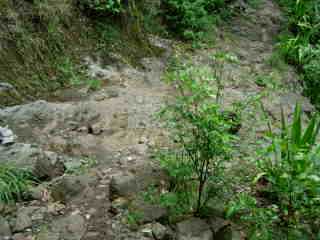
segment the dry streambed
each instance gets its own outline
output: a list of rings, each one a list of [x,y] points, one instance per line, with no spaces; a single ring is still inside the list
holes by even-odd
[[[125,240],[144,239],[175,239],[182,240],[243,239],[241,228],[224,219],[220,204],[216,215],[208,219],[186,218],[174,225],[167,225],[168,212],[166,208],[143,201],[140,196],[151,184],[165,190],[168,180],[166,175],[150,158],[150,150],[166,143],[167,134],[154,119],[154,115],[167,98],[175,92],[160,80],[169,57],[180,44],[160,39],[153,39],[153,43],[167,50],[162,58],[148,58],[142,60],[143,69],[136,69],[127,65],[117,63],[106,66],[101,61],[88,58],[84,59],[88,74],[103,81],[103,88],[95,92],[89,92],[85,89],[62,92],[59,102],[38,101],[23,105],[0,109],[0,127],[7,126],[17,137],[12,144],[0,145],[0,163],[10,162],[22,167],[30,167],[37,177],[45,182],[30,190],[30,201],[13,205],[0,204],[0,239],[31,240],[82,240],[121,239]],[[290,67],[279,68],[270,64],[274,47],[274,39],[280,30],[281,12],[271,1],[264,0],[256,11],[241,2],[237,2],[234,7],[246,8],[246,18],[237,15],[232,23],[218,30],[215,48],[182,53],[183,58],[190,60],[194,66],[211,67],[209,59],[214,53],[225,52],[235,57],[238,62],[225,64],[223,68],[223,104],[228,105],[238,101],[245,101],[249,98],[259,98],[264,107],[262,112],[260,103],[250,105],[243,114],[238,153],[230,167],[231,171],[238,171],[239,167],[248,168],[252,163],[247,160],[258,147],[257,142],[266,131],[266,115],[271,119],[274,126],[278,125],[280,118],[280,105],[289,118],[296,101],[300,102],[304,111],[308,113],[314,111],[312,106],[296,89],[297,77]],[[134,218],[134,230],[130,221],[130,209],[141,213],[140,218]],[[238,183],[240,190],[245,187]]]

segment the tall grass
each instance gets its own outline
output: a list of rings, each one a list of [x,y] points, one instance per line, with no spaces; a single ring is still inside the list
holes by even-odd
[[[25,169],[18,168],[14,166],[8,165],[0,164],[0,202],[8,203],[13,202],[17,200],[21,200],[23,197],[23,195],[31,184],[34,184],[36,181],[36,179],[29,170]]]

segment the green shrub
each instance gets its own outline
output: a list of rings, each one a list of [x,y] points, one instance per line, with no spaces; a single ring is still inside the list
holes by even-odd
[[[287,236],[287,239],[319,239],[320,235],[319,229],[320,197],[320,164],[319,159],[320,147],[315,145],[320,126],[320,121],[317,114],[310,121],[304,132],[302,129],[302,115],[300,106],[298,104],[295,109],[294,118],[292,123],[289,127],[282,116],[282,128],[280,134],[272,134],[271,143],[267,149],[266,154],[262,156],[257,165],[260,172],[254,181],[258,187],[257,194],[258,198],[243,195],[236,201],[232,203],[229,212],[229,216],[236,212],[243,211],[243,219],[251,222],[252,231],[251,233],[252,239],[284,239],[278,236]]]
[[[79,0],[80,4],[92,10],[102,13],[118,14],[121,12],[122,8],[122,1],[120,0]]]
[[[216,18],[215,11],[225,5],[224,0],[163,0],[164,10],[164,15],[169,24],[170,29],[171,28],[187,39],[192,39],[192,40],[201,38],[203,32],[208,30],[212,24],[214,19]]]
[[[229,133],[232,126],[231,119],[227,118],[225,113],[220,107],[218,103],[218,96],[211,86],[217,79],[215,74],[205,69],[187,66],[168,74],[168,80],[177,86],[178,94],[172,104],[168,104],[161,112],[160,115],[165,121],[167,126],[171,131],[175,150],[171,151],[172,154],[162,159],[162,166],[167,169],[172,178],[175,179],[175,189],[180,195],[185,192],[183,201],[187,203],[196,204],[188,208],[194,210],[197,215],[202,209],[210,198],[218,192],[211,191],[214,187],[219,185],[223,179],[224,162],[230,157],[232,135]]]
[[[0,165],[0,202],[2,202],[6,203],[21,199],[30,184],[35,182],[36,179],[33,176],[29,170],[17,168],[12,166],[6,165]]]

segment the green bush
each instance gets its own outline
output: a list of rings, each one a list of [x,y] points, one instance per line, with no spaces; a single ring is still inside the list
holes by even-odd
[[[224,0],[163,0],[164,14],[165,18],[169,24],[169,27],[184,37],[188,39],[197,39],[202,37],[204,31],[207,31],[215,18],[215,11],[225,5]]]
[[[168,104],[161,112],[160,116],[165,120],[167,126],[171,131],[174,144],[174,150],[166,157],[162,158],[162,166],[168,171],[170,176],[175,180],[175,191],[179,193],[183,198],[184,205],[192,204],[188,207],[193,210],[198,215],[209,199],[218,194],[217,190],[223,180],[223,176],[224,162],[230,157],[232,136],[230,133],[232,126],[232,120],[228,118],[217,102],[219,97],[212,87],[218,76],[206,69],[185,66],[173,72],[168,74],[168,80],[176,86],[178,90],[178,94],[172,104]]]
[[[298,104],[295,109],[294,118],[292,123],[289,127],[282,116],[282,128],[280,134],[272,134],[271,143],[267,149],[266,154],[262,156],[257,165],[260,172],[254,181],[257,185],[258,189],[256,194],[259,198],[243,195],[239,196],[238,201],[233,202],[229,210],[229,215],[243,211],[243,219],[250,222],[252,231],[251,234],[252,239],[285,239],[319,239],[320,235],[319,227],[320,201],[320,147],[316,145],[316,141],[320,128],[320,121],[317,114],[311,119],[304,132],[302,129],[302,116],[301,109]]]

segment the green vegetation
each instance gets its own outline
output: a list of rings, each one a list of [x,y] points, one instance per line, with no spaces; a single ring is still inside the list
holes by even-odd
[[[179,34],[185,38],[193,40],[202,39],[207,31],[210,29],[220,16],[217,12],[226,5],[225,0],[163,0],[164,10],[164,17],[168,23],[169,28],[174,30],[173,31]]]
[[[29,170],[18,168],[13,166],[5,165],[0,165],[0,202],[8,203],[17,200],[21,200],[24,194],[30,185],[36,182],[36,180]]]
[[[165,120],[167,127],[171,130],[175,148],[163,157],[160,158],[162,167],[166,169],[173,180],[172,191],[162,198],[169,206],[178,202],[181,207],[193,211],[198,215],[205,206],[207,202],[212,196],[217,194],[217,186],[221,186],[223,179],[223,175],[224,163],[230,155],[232,136],[230,133],[232,126],[232,121],[220,107],[218,103],[220,94],[220,88],[216,91],[211,87],[212,83],[219,82],[219,76],[205,69],[184,66],[180,69],[169,73],[166,79],[177,87],[178,93],[173,103],[168,105],[161,111],[160,116]]]
[[[122,0],[79,0],[80,4],[84,6],[82,7],[85,7],[98,12],[105,13],[115,14],[119,14],[122,8],[121,1]]]
[[[96,166],[97,166],[98,162],[95,158],[88,158],[90,157],[82,159],[79,162],[75,163],[65,163],[66,168],[65,173],[70,174],[74,174],[79,175],[84,173],[88,171],[88,169],[92,168]]]
[[[288,126],[282,113],[282,125],[281,132],[277,134],[270,132],[271,143],[257,163],[257,167],[260,172],[254,180],[257,189],[255,196],[241,194],[236,201],[232,202],[228,212],[228,216],[238,213],[246,223],[250,223],[251,233],[250,239],[316,239],[320,237],[319,227],[320,199],[320,175],[319,156],[320,148],[316,146],[316,139],[320,129],[320,121],[317,114],[310,121],[303,133],[302,128],[302,115],[300,106],[298,104],[295,109],[294,118],[292,124]]]
[[[279,0],[280,5],[284,8],[288,16],[287,29],[287,33],[283,34],[280,40],[280,51],[288,62],[296,66],[302,75],[303,84],[305,88],[305,95],[309,97],[313,103],[319,106],[320,102],[320,98],[318,93],[320,89],[320,53],[319,49],[320,29],[320,22],[319,1],[284,0]]]

